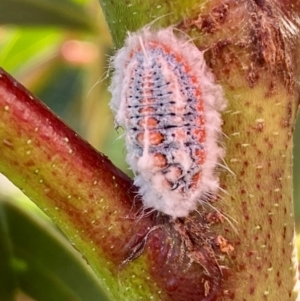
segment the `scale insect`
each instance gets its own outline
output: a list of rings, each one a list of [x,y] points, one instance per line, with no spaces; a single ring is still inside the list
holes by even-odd
[[[110,89],[112,95],[111,108],[115,115],[115,123],[124,128],[127,152],[127,161],[135,175],[134,184],[139,187],[139,193],[142,197],[144,208],[152,208],[176,218],[186,216],[202,202],[206,202],[209,196],[217,193],[219,188],[219,180],[217,168],[225,152],[218,142],[220,137],[222,122],[220,113],[227,105],[220,85],[216,84],[213,76],[206,64],[202,52],[184,36],[176,36],[173,28],[162,29],[157,31],[151,30],[148,26],[135,33],[129,33],[125,42],[125,46],[116,53],[111,63],[114,73]]]

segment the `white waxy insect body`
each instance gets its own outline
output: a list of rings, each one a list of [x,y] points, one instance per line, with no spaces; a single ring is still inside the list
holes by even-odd
[[[115,71],[110,88],[112,95],[111,107],[116,115],[115,119],[117,124],[124,127],[127,150],[128,150],[127,161],[135,174],[135,183],[139,188],[139,192],[143,199],[143,203],[146,208],[152,208],[176,218],[186,216],[191,211],[197,208],[198,203],[206,200],[208,195],[217,193],[219,186],[219,181],[216,168],[220,160],[224,155],[224,151],[218,144],[222,123],[220,112],[227,106],[221,87],[215,83],[214,78],[204,60],[203,53],[193,44],[182,37],[176,37],[172,28],[160,30],[154,32],[147,27],[137,33],[129,34],[124,47],[118,51],[112,62]]]

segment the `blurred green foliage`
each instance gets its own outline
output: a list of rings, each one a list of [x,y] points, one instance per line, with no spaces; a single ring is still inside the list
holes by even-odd
[[[51,26],[51,25],[68,27],[69,28],[82,30],[85,29],[90,30],[93,26],[93,22],[89,19],[89,15],[82,10],[82,4],[88,1],[58,0],[1,0],[0,20],[0,24],[26,25],[45,26]]]
[[[38,301],[63,301],[67,300],[82,301],[104,301],[108,300],[102,290],[97,278],[80,256],[57,230],[49,220],[41,218],[41,214],[34,214],[34,211],[25,210],[24,206],[14,200],[13,202],[3,198],[0,201],[0,274],[0,301],[12,301],[16,300],[21,301],[24,297],[19,292],[25,293],[29,296]]]

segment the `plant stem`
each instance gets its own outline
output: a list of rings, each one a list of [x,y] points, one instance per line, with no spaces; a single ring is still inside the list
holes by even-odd
[[[231,227],[225,224],[214,226],[213,231],[230,241],[235,250],[230,256],[229,268],[231,276],[225,284],[226,298],[221,300],[295,300],[298,293],[293,292],[295,282],[294,241],[294,219],[292,199],[292,136],[299,103],[299,87],[297,83],[299,77],[300,1],[266,0],[262,1],[252,0],[237,1],[229,0],[193,1],[187,2],[167,1],[160,4],[160,13],[155,14],[156,2],[146,2],[140,7],[140,0],[118,2],[118,9],[106,9],[108,5],[113,5],[111,1],[99,0],[107,17],[116,45],[120,46],[124,38],[124,27],[135,31],[160,15],[171,13],[157,22],[161,25],[174,25],[191,35],[200,49],[206,50],[206,59],[224,90],[229,102],[228,110],[224,114],[224,125],[223,130],[226,137],[222,142],[227,149],[226,164],[232,173],[225,170],[222,174],[222,186],[226,191],[220,202],[212,204],[218,209],[235,220],[238,233],[234,233]]]
[[[132,208],[133,193],[129,191],[132,186],[131,180],[116,168],[112,164],[103,154],[98,153],[86,142],[81,139],[38,100],[0,68],[0,139],[1,143],[0,154],[0,171],[19,187],[33,201],[60,227],[75,247],[79,250],[94,269],[116,300],[127,300],[117,291],[121,290],[118,281],[124,277],[129,288],[129,292],[123,292],[130,301],[136,285],[130,276],[132,272],[128,269],[119,270],[120,264],[128,254],[128,244],[130,240],[138,240],[143,238],[147,230],[151,225],[151,220],[146,218],[135,222],[135,212]],[[144,287],[145,294],[149,294],[145,285]],[[140,262],[137,266],[143,266],[144,262]]]

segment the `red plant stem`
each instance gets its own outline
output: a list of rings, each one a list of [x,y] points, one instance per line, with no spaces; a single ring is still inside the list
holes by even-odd
[[[92,264],[100,260],[110,262],[109,272],[116,271],[121,263],[128,255],[130,246],[127,242],[144,238],[146,231],[152,226],[150,218],[143,218],[136,222],[136,214],[140,207],[138,198],[133,206],[134,195],[132,181],[112,164],[107,157],[97,151],[62,122],[43,104],[27,90],[2,69],[0,70],[0,171],[12,181],[46,213],[55,221],[75,245]],[[97,250],[94,255],[90,254],[92,250]],[[98,269],[106,269],[105,264]]]

